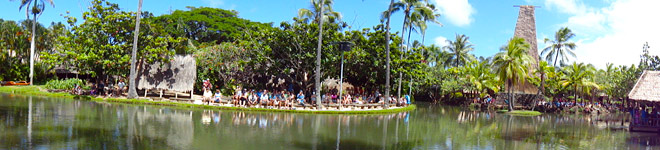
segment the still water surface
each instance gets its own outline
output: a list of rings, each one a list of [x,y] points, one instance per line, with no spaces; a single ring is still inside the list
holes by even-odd
[[[611,115],[587,117],[579,115],[545,115],[534,117],[524,117],[466,110],[462,108],[432,105],[420,103],[417,110],[402,113],[381,115],[329,115],[249,112],[188,109],[179,109],[165,107],[92,102],[66,99],[0,94],[0,149],[194,149],[386,149],[630,149],[660,149],[660,135],[633,133],[621,130],[621,121],[601,121],[621,117]]]

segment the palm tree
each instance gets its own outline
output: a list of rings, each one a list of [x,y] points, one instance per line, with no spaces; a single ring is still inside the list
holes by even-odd
[[[317,109],[318,109],[322,108],[321,99],[321,80],[320,82],[321,70],[320,68],[321,64],[321,57],[322,41],[323,21],[325,17],[322,17],[322,13],[326,12],[324,10],[324,6],[327,4],[328,0],[324,0],[324,3],[313,3],[316,1],[312,0],[312,5],[318,5],[320,11],[316,11],[317,15],[316,19],[315,19],[319,25],[319,31],[317,49],[316,64],[315,73],[316,71],[315,80],[315,88]],[[316,6],[312,7],[316,8]]]
[[[387,56],[386,61],[386,77],[385,96],[385,100],[384,104],[385,104],[384,108],[388,108],[390,92],[390,78],[391,66],[390,45],[390,24],[391,16],[394,6],[394,0],[391,0],[390,4],[387,11],[386,10],[383,16],[386,18],[386,28],[385,47]]]
[[[580,64],[574,62],[572,65],[564,67],[562,71],[564,72],[565,76],[563,76],[559,82],[561,86],[566,87],[572,87],[574,96],[573,97],[576,103],[578,98],[577,96],[579,87],[583,93],[589,94],[590,89],[593,88],[599,89],[600,87],[594,82],[590,80],[594,73],[594,68],[584,64],[585,63],[578,63]]]
[[[468,41],[469,37],[468,37],[464,35],[458,35],[457,33],[455,41],[448,40],[446,41],[450,44],[444,47],[449,50],[449,52],[453,54],[452,59],[455,63],[454,64],[455,67],[458,67],[461,63],[465,63],[473,59],[469,54],[469,52],[473,50],[473,45]]]
[[[495,71],[501,82],[506,83],[508,92],[509,100],[508,106],[510,111],[512,111],[515,100],[512,93],[513,85],[519,82],[525,82],[524,80],[528,74],[528,70],[530,63],[532,59],[527,53],[530,47],[530,46],[523,38],[515,37],[509,40],[508,44],[501,48],[501,52],[496,54],[493,59],[493,64]]]
[[[479,62],[479,61],[474,60],[469,62],[464,66],[466,75],[465,79],[474,86],[476,92],[478,92],[479,96],[482,97],[490,91],[497,92],[499,91],[498,81],[496,79],[497,77],[491,72],[490,65],[488,61],[483,61]]]
[[[30,54],[30,72],[29,76],[30,80],[30,85],[33,85],[34,64],[34,60],[35,44],[37,18],[42,14],[45,8],[45,6],[46,2],[50,3],[54,8],[54,4],[53,0],[21,0],[19,8],[20,11],[23,7],[26,7],[26,16],[29,21],[30,17],[30,13],[31,13],[33,17],[32,30]]]
[[[142,5],[143,0],[139,0],[138,4],[138,8],[136,18],[136,25],[134,34],[134,38],[131,56],[131,62],[129,87],[128,98],[134,98],[138,97],[136,90],[136,69],[135,71],[136,65],[136,59],[137,47],[139,31],[141,15],[141,11]]]
[[[571,30],[566,27],[564,27],[555,33],[555,37],[554,41],[549,40],[551,39],[545,38],[544,41],[546,43],[550,42],[552,44],[542,50],[542,55],[546,55],[545,56],[546,61],[550,62],[551,61],[553,62],[553,66],[556,66],[558,61],[562,62],[562,63],[568,60],[568,55],[575,57],[575,55],[573,51],[575,49],[576,45],[575,43],[571,42],[569,42],[570,39],[576,35],[574,34],[573,34]],[[554,55],[554,60],[553,58]]]
[[[425,15],[422,15],[423,20],[413,22],[414,26],[418,27],[422,37],[422,39],[421,45],[424,45],[425,41],[425,33],[428,26],[427,27],[426,22],[430,22],[438,24],[442,26],[442,23],[437,20],[440,18],[441,14],[437,13],[436,14],[437,10],[433,4],[427,3],[427,7],[430,12],[429,12],[425,10]],[[425,51],[424,47],[422,47],[422,51]]]
[[[405,37],[406,28],[411,28],[408,30],[412,30],[412,19],[413,19],[411,14],[416,13],[420,14],[414,19],[421,19],[422,12],[426,12],[427,15],[429,10],[432,17],[433,12],[426,5],[425,1],[419,0],[403,0],[394,4],[393,5],[394,9],[389,12],[395,12],[401,10],[405,11],[404,12],[404,17],[401,35],[402,39],[400,47],[399,47],[401,52],[400,56],[400,60],[403,60],[404,44],[405,40],[404,35]],[[397,97],[400,97],[401,90],[402,76],[403,75],[401,71],[399,71],[399,80],[398,84]]]
[[[307,23],[311,20],[315,22],[318,22],[321,17],[317,17],[321,15],[324,21],[324,23],[334,23],[342,18],[341,13],[333,11],[332,7],[333,3],[333,0],[310,0],[311,6],[310,4],[310,9],[303,8],[299,9],[298,13],[298,17],[299,19],[303,19],[303,22]],[[321,6],[321,1],[323,1],[323,3]],[[320,15],[319,12],[323,12]]]
[[[427,28],[426,22],[430,22],[435,23],[440,25],[442,24],[438,21],[440,14],[436,12],[435,5],[427,3],[422,7],[415,7],[413,12],[410,14],[410,18],[408,24],[409,29],[408,33],[407,42],[408,46],[405,48],[409,49],[405,51],[410,51],[409,48],[411,47],[410,38],[412,31],[418,31],[422,36],[422,41],[421,45],[425,44],[424,43],[425,37],[425,32]],[[411,95],[412,87],[412,76],[410,76],[409,95]],[[399,86],[399,92],[400,90],[401,83],[402,77],[401,72],[400,71]],[[424,47],[422,47],[422,51],[424,51]]]
[[[554,67],[549,65],[547,62],[548,61],[540,61],[537,68],[534,71],[534,73],[539,75],[540,81],[539,89],[537,95],[539,95],[543,96],[545,93],[545,88],[546,74],[549,72],[554,71]],[[535,107],[532,107],[532,109],[533,111]],[[535,101],[534,104],[536,103]]]

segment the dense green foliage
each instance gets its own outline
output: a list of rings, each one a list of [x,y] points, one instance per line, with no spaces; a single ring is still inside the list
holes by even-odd
[[[84,86],[84,84],[83,80],[74,78],[70,78],[70,79],[59,80],[57,79],[48,81],[45,85],[45,88],[50,89],[58,89],[69,90],[73,89],[76,85]]]
[[[209,78],[216,89],[220,89],[226,94],[231,94],[236,87],[263,89],[288,89],[312,91],[314,87],[313,79],[319,30],[317,6],[321,1],[325,4],[322,39],[321,79],[339,79],[341,54],[344,53],[344,81],[369,92],[385,90],[386,75],[388,71],[401,81],[402,93],[412,92],[416,99],[459,104],[470,102],[474,98],[511,92],[511,87],[523,82],[529,82],[538,87],[547,100],[559,99],[594,100],[603,95],[615,100],[624,99],[643,70],[660,70],[660,57],[649,54],[646,44],[639,65],[617,66],[609,65],[603,69],[596,69],[593,65],[578,63],[568,64],[568,56],[573,56],[574,43],[570,41],[574,34],[567,28],[560,29],[553,40],[545,40],[552,44],[543,51],[546,61],[539,62],[539,69],[529,67],[532,60],[527,54],[529,47],[522,39],[515,38],[504,44],[501,52],[491,57],[476,57],[470,52],[475,51],[467,35],[457,34],[456,39],[448,40],[449,46],[423,45],[424,41],[410,41],[411,33],[416,31],[424,36],[427,22],[438,23],[436,7],[424,1],[409,0],[398,2],[392,7],[404,14],[404,27],[397,33],[388,33],[384,23],[369,28],[353,29],[341,20],[341,13],[332,11],[332,0],[311,0],[311,7],[300,10],[298,16],[278,24],[255,22],[238,17],[237,11],[203,7],[190,7],[186,10],[178,10],[159,16],[146,12],[142,12],[138,45],[137,62],[138,66],[159,61],[168,61],[174,54],[193,54],[197,60],[197,87],[201,87],[202,80]],[[102,80],[106,75],[124,77],[129,74],[130,47],[132,46],[136,12],[122,11],[118,5],[101,0],[94,0],[90,9],[83,13],[82,19],[65,15],[67,24],[53,23],[48,28],[36,23],[36,49],[40,59],[36,64],[36,81],[43,81],[52,76],[54,66],[75,71],[90,76],[92,80]],[[20,22],[0,20],[0,63],[9,67],[0,67],[0,80],[28,80],[30,20]],[[346,41],[354,44],[351,51],[341,52],[335,42]],[[391,56],[391,69],[386,71],[388,51]],[[392,37],[386,42],[386,34]],[[389,50],[384,49],[389,42]],[[51,85],[62,81],[52,81]],[[391,90],[398,86],[391,86]]]
[[[151,18],[152,21],[160,26],[163,26],[168,35],[175,37],[184,37],[191,40],[196,44],[202,43],[217,44],[224,42],[232,42],[240,39],[244,33],[253,30],[257,30],[260,28],[268,28],[272,24],[254,22],[244,19],[238,18],[238,12],[231,10],[227,10],[205,7],[195,8],[197,7],[188,7],[189,11],[177,10],[169,14]],[[150,18],[145,18],[145,20],[150,19]]]
[[[71,31],[57,38],[62,44],[56,45],[57,51],[49,53],[42,53],[45,61],[55,64],[69,64],[74,69],[84,74],[89,74],[95,77],[102,77],[107,74],[112,75],[127,76],[129,72],[131,49],[135,24],[135,12],[125,12],[120,10],[118,5],[100,0],[93,1],[89,11],[83,13],[83,23],[77,23],[77,18],[66,16]],[[183,42],[184,38],[168,36],[161,27],[147,20],[153,16],[149,13],[143,13],[144,20],[141,25],[140,39],[138,43],[138,64],[148,63],[152,63],[156,61],[168,61],[170,56],[174,54],[175,49],[180,49],[185,48]]]
[[[30,36],[31,32],[32,20],[25,20],[18,22],[0,19],[0,64],[4,65],[0,69],[0,80],[16,81],[21,80],[28,80],[29,72]],[[54,39],[60,30],[61,24],[52,24],[50,28],[44,28],[41,24],[37,24],[36,27],[37,34],[36,43],[40,43],[35,46],[35,53],[44,52],[48,52],[56,41]],[[53,68],[49,65],[38,62],[35,62],[35,82],[44,82],[48,71]]]

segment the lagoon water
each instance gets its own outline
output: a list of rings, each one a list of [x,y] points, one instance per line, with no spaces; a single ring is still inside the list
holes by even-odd
[[[611,118],[621,118],[622,116],[605,115],[588,117],[580,115],[544,115],[533,117],[526,117],[466,110],[464,108],[443,106],[420,103],[417,110],[402,113],[378,115],[330,115],[212,110],[186,109],[167,107],[94,102],[68,99],[23,96],[19,95],[0,94],[0,149],[288,149],[459,149],[660,149],[660,134],[631,133],[622,129],[621,122]]]

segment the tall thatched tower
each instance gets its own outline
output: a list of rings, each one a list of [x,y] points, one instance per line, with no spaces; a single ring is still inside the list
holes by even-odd
[[[530,48],[528,53],[532,58],[530,72],[538,68],[539,56],[538,51],[536,30],[535,21],[535,6],[527,5],[520,6],[514,6],[520,8],[515,30],[514,37],[520,37],[524,39],[530,44]],[[529,83],[523,83],[520,85],[516,86],[515,91],[516,93],[533,94],[537,94],[539,88]]]

